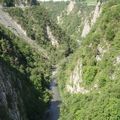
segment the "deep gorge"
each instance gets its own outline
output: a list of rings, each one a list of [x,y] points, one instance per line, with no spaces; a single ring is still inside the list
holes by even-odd
[[[22,0],[4,0],[0,2],[2,7],[0,7],[0,120],[120,120],[120,87],[119,89],[120,82],[120,68],[119,70],[120,62],[120,55],[119,51],[120,47],[120,0],[82,0],[62,1],[56,2],[52,1],[44,2],[33,0],[22,1]]]

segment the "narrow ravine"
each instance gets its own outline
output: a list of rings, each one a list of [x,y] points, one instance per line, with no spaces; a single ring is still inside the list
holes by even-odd
[[[60,106],[61,101],[59,92],[56,78],[57,70],[57,68],[53,70],[52,73],[52,79],[50,84],[50,88],[52,93],[52,98],[49,110],[50,115],[49,120],[58,120],[59,116],[59,112]]]
[[[50,90],[52,94],[52,97],[49,108],[48,109],[45,114],[44,120],[58,120],[60,111],[60,107],[61,99],[58,87],[57,82],[56,75],[58,70],[56,69],[58,68],[56,68],[52,70],[52,73],[50,86]]]
[[[23,39],[26,42],[38,51],[44,54],[44,56],[48,56],[46,55],[46,51],[43,49],[35,42],[28,37],[26,33],[19,24],[17,24],[15,20],[12,19],[8,13],[3,11],[1,6],[0,9],[0,24],[2,24],[12,32],[16,35]],[[47,112],[46,117],[45,115],[45,120],[58,120],[59,116],[59,111],[60,105],[61,99],[60,101],[60,96],[57,84],[56,76],[57,72],[57,68],[56,68],[52,70],[52,74],[51,78],[52,78],[50,85],[50,89],[52,94],[52,98],[49,109]],[[51,40],[55,42],[57,40],[53,37],[50,37]]]

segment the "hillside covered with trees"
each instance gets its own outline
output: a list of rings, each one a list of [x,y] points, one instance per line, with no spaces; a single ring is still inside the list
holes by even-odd
[[[31,49],[29,45],[27,45],[24,41],[17,37],[12,33],[1,25],[0,26],[0,62],[1,74],[2,78],[0,79],[1,83],[0,81],[1,86],[4,85],[4,89],[7,91],[5,93],[7,97],[6,101],[8,105],[4,104],[2,104],[0,111],[0,117],[2,120],[6,120],[13,119],[12,115],[11,117],[10,115],[12,111],[14,116],[15,115],[14,110],[15,112],[16,106],[20,115],[20,116],[24,118],[23,114],[23,110],[24,112],[25,118],[31,120],[37,120],[42,118],[44,113],[44,112],[48,106],[50,98],[50,94],[48,90],[49,89],[50,77],[51,72],[50,71],[50,66],[51,66],[49,61],[44,59],[41,54],[36,52],[36,51]],[[2,96],[2,86],[0,92]],[[19,104],[18,105],[14,106],[15,103]],[[8,82],[9,86],[6,86]],[[15,100],[15,96],[17,97]],[[21,102],[18,101],[21,100]]]
[[[3,6],[8,7],[21,6],[28,6],[29,4],[29,6],[33,5],[37,5],[38,4],[37,0],[0,0],[0,2]]]
[[[0,111],[1,112],[0,117],[3,120],[17,119],[34,120],[41,120],[45,118],[45,113],[49,107],[52,96],[50,92],[50,85],[52,72],[52,68],[58,61],[72,53],[76,47],[76,43],[54,22],[50,19],[46,9],[41,6],[35,6],[29,7],[24,9],[17,7],[8,7],[3,10],[8,12],[16,22],[14,23],[21,27],[26,33],[29,38],[34,41],[47,52],[47,57],[41,52],[33,48],[24,39],[26,38],[22,37],[20,38],[13,33],[2,25],[0,25],[0,62],[1,73],[0,86],[4,86],[0,92],[1,98],[4,103],[1,102]],[[56,40],[59,46],[55,46],[52,44],[52,40]],[[9,25],[8,28],[13,26]],[[17,28],[14,28],[15,32]],[[4,99],[4,93],[6,97]],[[3,92],[5,88],[5,93]]]
[[[56,22],[52,20],[49,16],[48,12],[44,7],[40,6],[34,6],[31,8],[27,8],[24,10],[23,10],[20,8],[8,8],[7,10],[13,18],[14,19],[16,20],[18,24],[20,24],[30,38],[35,41],[41,46],[48,51],[48,54],[51,59],[53,62],[57,62],[57,60],[59,60],[63,57],[65,57],[72,53],[77,46],[77,44],[74,40],[70,38],[68,34],[66,34],[66,32],[56,24]],[[54,47],[54,45],[52,45],[52,40],[53,39],[49,38],[49,34],[47,28],[49,27],[50,30],[49,30],[55,39],[57,43]],[[57,57],[52,57],[55,56]]]
[[[120,43],[120,0],[77,0],[57,2],[49,1],[51,2],[41,2],[38,4],[36,0],[19,1],[17,0],[1,0],[0,2],[4,7],[0,9],[5,12],[9,13],[14,24],[24,31],[26,36],[46,52],[46,56],[36,48],[31,46],[30,41],[26,42],[24,37],[17,36],[9,29],[10,27],[16,31],[16,29],[11,26],[5,26],[0,23],[0,120],[54,120],[52,116],[58,116],[54,118],[57,120],[120,120]],[[58,94],[58,89],[60,93],[60,100],[57,99],[59,92]],[[0,14],[0,18],[5,17]],[[51,109],[56,112],[51,113]],[[57,106],[57,110],[53,107]],[[83,37],[83,32],[86,32]]]
[[[49,14],[49,15],[53,21],[57,21],[57,24],[65,31],[66,31],[67,34],[70,35],[71,38],[75,41],[80,42],[82,38],[81,37],[82,32],[84,25],[87,19],[89,22],[93,14],[94,13],[92,13],[96,4],[95,0],[92,1],[88,0],[89,1],[85,0],[74,0],[76,1],[64,2],[54,2],[50,1],[50,2],[41,3],[41,5],[43,5],[47,10],[48,8]]]
[[[61,109],[61,116],[60,120],[98,120],[119,120],[120,118],[120,87],[119,89],[120,83],[120,71],[119,67],[120,59],[119,61],[120,54],[119,49],[120,39],[119,35],[120,29],[120,13],[119,15],[120,7],[120,1],[118,0],[112,1],[114,0],[111,0],[103,4],[102,12],[100,18],[99,18],[89,34],[87,36],[82,43],[79,49],[68,59],[62,65],[58,80],[59,82],[59,86],[61,90],[61,94],[64,102],[63,103]]]

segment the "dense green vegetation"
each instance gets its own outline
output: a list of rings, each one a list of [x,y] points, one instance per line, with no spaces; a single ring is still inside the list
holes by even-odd
[[[25,109],[25,113],[27,118],[30,120],[39,120],[43,119],[44,113],[46,109],[47,108],[48,108],[51,96],[48,89],[49,89],[50,80],[51,72],[51,66],[63,58],[69,55],[76,47],[76,43],[71,39],[70,38],[57,24],[50,19],[47,11],[44,7],[38,6],[34,6],[32,7],[23,9],[19,8],[7,8],[7,10],[14,19],[22,26],[24,30],[26,30],[27,34],[30,38],[36,42],[45,49],[47,50],[49,58],[49,60],[43,57],[42,53],[38,53],[35,49],[33,49],[26,43],[21,39],[17,37],[8,30],[6,29],[1,25],[0,26],[0,54],[1,62],[3,63],[3,67],[7,66],[6,70],[9,75],[14,74],[14,75],[11,79],[15,80],[14,84],[12,84],[16,87],[17,91],[20,91],[20,95],[22,98]],[[46,27],[49,26],[53,35],[55,36],[58,41],[59,45],[59,48],[54,48],[56,47],[52,46],[51,42],[47,35],[46,36],[47,32]],[[17,89],[17,87],[19,83],[19,81],[21,82],[23,89],[21,90]],[[5,119],[6,114],[1,117]],[[3,113],[6,113],[5,109],[4,111],[0,111]],[[11,101],[7,100],[10,101],[7,103],[11,104]]]
[[[87,4],[90,5],[95,5],[97,2],[97,0],[86,0]]]
[[[85,20],[86,19],[88,19],[89,20],[91,16],[91,12],[94,8],[95,4],[88,6],[88,1],[84,0],[76,0],[75,3],[73,10],[68,14],[67,11],[68,7],[70,2],[52,2],[42,3],[42,5],[48,9],[49,9],[49,15],[52,19],[53,21],[57,21],[58,25],[65,31],[66,31],[67,34],[70,35],[71,38],[75,41],[80,42],[81,40],[81,35],[83,28]]]
[[[13,78],[10,78],[14,80],[16,89],[19,89],[19,81],[21,82],[23,89],[19,91],[21,95],[23,100],[26,112],[27,118],[30,120],[41,120],[45,111],[49,104],[50,98],[50,94],[48,91],[50,81],[50,77],[51,73],[50,71],[51,67],[50,62],[43,57],[42,56],[40,53],[38,53],[34,50],[28,45],[21,39],[17,37],[8,30],[6,29],[1,25],[0,26],[0,64],[1,62],[3,66],[5,65],[6,70],[4,74],[8,73],[9,74],[13,74]]]
[[[49,16],[53,19],[51,20],[56,21],[57,20],[57,16],[59,16],[66,8],[69,2],[63,1],[59,1],[61,2],[57,1],[59,2],[49,1],[47,2],[41,2],[40,4],[48,10],[49,14]]]
[[[20,0],[0,0],[0,2],[3,6],[8,7],[14,7],[16,5],[37,5],[39,3],[35,0],[26,0],[28,1]]]
[[[33,6],[35,7],[27,8],[24,10],[23,10],[19,8],[10,8],[7,10],[13,18],[17,20],[17,21],[26,31],[28,36],[33,40],[34,40],[41,46],[49,52],[47,53],[51,56],[51,60],[53,61],[54,64],[57,60],[59,60],[64,57],[69,55],[69,54],[73,52],[73,51],[76,47],[76,42],[75,42],[71,39],[70,38],[55,22],[56,21],[51,20],[48,14],[48,12],[44,7],[40,6]],[[51,41],[48,37],[47,32],[47,26],[49,26],[53,35],[54,35],[59,44],[59,47],[57,48],[53,46],[52,47]],[[57,56],[55,57],[53,59],[53,56]]]
[[[0,67],[2,66],[5,72],[5,77],[8,74],[13,75],[12,79],[16,90],[20,91],[20,95],[22,98],[25,109],[25,113],[26,117],[30,120],[42,120],[45,111],[49,104],[51,96],[48,90],[50,81],[51,71],[52,71],[51,66],[59,63],[58,84],[61,94],[62,102],[60,112],[60,120],[120,120],[120,54],[120,0],[110,0],[104,4],[101,15],[94,26],[93,25],[91,32],[87,36],[81,43],[80,47],[76,49],[76,40],[81,40],[80,34],[83,28],[83,19],[88,18],[88,20],[91,19],[89,13],[93,10],[93,6],[97,0],[77,0],[74,8],[68,16],[65,10],[69,2],[53,2],[41,3],[41,6],[35,6],[28,8],[23,9],[19,8],[8,8],[7,10],[12,17],[18,22],[27,33],[27,35],[45,49],[46,49],[50,58],[49,60],[43,57],[41,54],[34,50],[21,39],[17,37],[8,30],[1,25],[0,26]],[[78,74],[82,68],[82,81],[76,83],[88,90],[88,93],[83,93],[85,94],[79,92],[75,94],[69,92],[66,86],[69,84],[71,74],[72,74],[78,62],[83,66],[78,70]],[[48,38],[46,26],[49,26],[53,35],[55,36],[59,44],[59,48],[53,47],[49,38]],[[4,109],[0,109],[0,113],[3,113],[2,116],[3,119],[8,119],[9,116],[4,112]],[[60,14],[61,15],[62,21],[59,25],[55,22]],[[23,90],[19,90],[19,80],[22,84]],[[78,76],[75,73],[74,77]],[[72,83],[71,86],[75,86]]]
[[[120,87],[119,89],[120,83],[120,70],[119,68],[120,64],[119,60],[120,52],[120,46],[119,48],[120,40],[120,6],[120,0],[110,0],[109,2],[104,4],[103,9],[101,16],[95,25],[92,30],[82,43],[81,48],[79,48],[67,61],[62,64],[61,71],[59,74],[59,82],[61,93],[63,99],[63,103],[61,109],[61,116],[60,120],[115,120],[119,120],[120,118]],[[90,92],[86,94],[77,93],[75,94],[71,94],[68,92],[66,92],[66,86],[70,80],[70,76],[75,67],[78,60],[82,61],[82,76],[83,82],[79,84],[89,90],[90,90]],[[99,55],[100,59],[98,60],[97,58]],[[97,85],[96,89],[93,85]]]
[[[0,59],[3,64],[3,69],[5,65],[6,67],[6,74],[10,75],[15,74],[9,80],[13,79],[13,84],[18,92],[18,95],[20,90],[20,95],[22,98],[25,110],[24,113],[25,114],[27,119],[32,120],[39,120],[43,119],[44,114],[49,105],[51,95],[48,90],[49,88],[51,72],[51,66],[55,64],[60,60],[64,58],[74,51],[75,47],[76,49],[76,44],[56,23],[51,20],[46,9],[44,7],[40,6],[35,6],[31,7],[22,9],[18,7],[4,9],[9,12],[12,17],[16,20],[18,24],[20,24],[30,38],[36,42],[42,47],[47,50],[49,58],[49,60],[43,57],[42,53],[38,53],[35,49],[33,49],[26,43],[21,39],[17,37],[8,30],[6,29],[1,25],[0,26]],[[47,32],[47,26],[49,26],[52,33],[58,41],[59,45],[58,49],[57,47],[52,46],[51,41],[48,37]],[[8,119],[10,115],[3,114],[0,118],[5,119],[6,115]],[[19,83],[21,83],[22,87],[22,89],[17,88]],[[8,104],[12,104],[12,100],[8,100]],[[0,111],[0,112],[5,113],[6,113],[5,109]],[[21,110],[22,106],[21,108],[20,106],[20,112]],[[21,104],[18,105],[21,106]]]

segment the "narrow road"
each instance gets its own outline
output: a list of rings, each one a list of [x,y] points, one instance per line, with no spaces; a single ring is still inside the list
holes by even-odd
[[[27,35],[25,30],[23,30],[21,26],[15,22],[12,18],[8,13],[3,11],[1,6],[0,8],[0,23],[2,24],[16,35],[21,38],[26,42],[34,49],[36,49],[36,51],[41,52],[44,57],[48,58],[48,56],[46,50],[45,50],[39,46],[36,42],[30,39]]]

